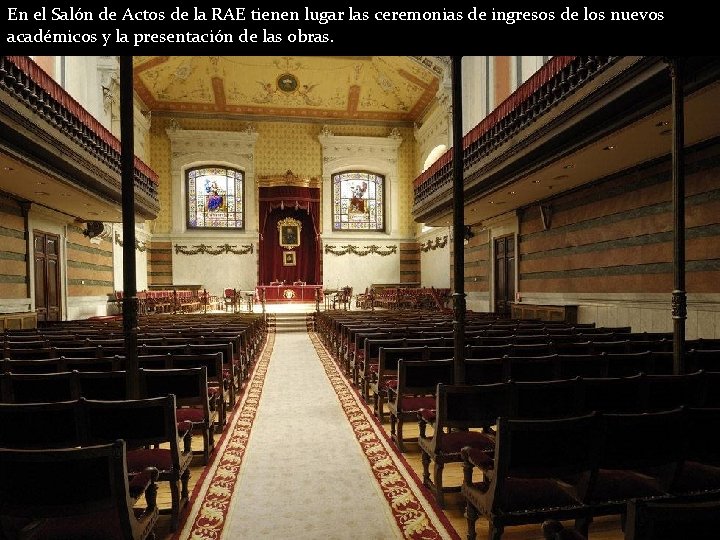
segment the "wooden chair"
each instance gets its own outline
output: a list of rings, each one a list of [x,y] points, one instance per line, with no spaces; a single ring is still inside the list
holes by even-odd
[[[694,373],[678,375],[648,375],[645,379],[645,398],[644,410],[649,411],[659,411],[672,409],[683,406],[699,406],[702,397],[704,381],[704,374],[701,370]]]
[[[390,338],[386,337],[379,339],[365,339],[362,367],[359,365],[358,374],[358,386],[361,390],[361,394],[365,401],[369,403],[370,395],[370,386],[377,380],[378,362],[380,348],[401,347],[404,345],[404,338]]]
[[[503,358],[465,358],[464,362],[465,372],[465,383],[469,385],[491,384],[505,382],[505,362]]]
[[[3,372],[36,374],[49,373],[56,373],[62,370],[63,362],[61,358],[33,359],[6,359],[2,359]]]
[[[176,416],[178,423],[192,422],[192,432],[201,434],[203,441],[203,463],[207,464],[211,453],[214,448],[214,423],[217,415],[216,411],[211,413],[207,389],[207,369],[204,365],[197,368],[153,370],[139,368],[139,378],[140,394],[142,398],[148,398],[165,396],[171,394],[175,395],[177,408]]]
[[[143,491],[146,495],[147,507],[137,508],[130,493],[126,463],[126,446],[123,440],[106,444],[81,448],[22,450],[0,448],[0,535],[4,538],[35,538],[45,540],[61,540],[87,538],[101,538],[105,540],[141,540],[154,537],[153,530],[158,518],[158,509],[155,503],[157,470],[149,471],[142,479],[147,479]]]
[[[396,443],[401,452],[405,451],[404,443],[411,441],[416,442],[418,438],[408,439],[403,438],[403,425],[405,421],[416,420],[419,409],[433,409],[436,401],[435,395],[438,384],[451,385],[454,381],[454,360],[439,360],[409,361],[402,359],[398,361],[397,387],[388,391],[388,406],[390,418],[390,429],[391,437]]]
[[[669,496],[671,487],[675,482],[684,453],[684,429],[685,417],[681,408],[669,411],[634,414],[603,414],[601,420],[602,441],[597,467],[588,489],[585,500],[589,509],[588,516],[624,514],[627,500],[634,498],[665,498]],[[587,525],[579,529],[587,535]]]
[[[644,384],[645,375],[637,374],[629,377],[582,378],[583,394],[583,407],[585,414],[594,411],[604,413],[640,413],[644,406]]]
[[[681,539],[704,540],[715,540],[718,536],[718,531],[720,527],[720,500],[699,502],[683,500],[673,500],[651,501],[640,499],[628,501],[624,540],[674,540]]]
[[[684,413],[684,432],[673,435],[677,438],[683,436],[685,444],[682,466],[671,488],[671,494],[688,498],[700,499],[720,498],[720,408],[685,408]]]
[[[232,311],[234,314],[239,308],[238,302],[238,298],[237,290],[233,288],[225,288],[223,295],[223,306],[225,311]]]
[[[333,309],[341,309],[348,310],[351,305],[352,294],[353,288],[349,286],[344,287],[333,296],[332,301],[332,305]]]
[[[505,380],[521,381],[549,381],[556,378],[556,354],[543,356],[519,356],[521,357],[509,356],[504,358],[504,376]]]
[[[94,400],[106,400],[119,401],[127,398],[127,382],[126,373],[123,369],[118,371],[73,371],[73,378],[76,396]]]
[[[538,418],[539,419],[576,416],[580,414],[583,402],[583,389],[580,378],[575,379],[548,381],[529,381],[511,382],[515,406],[512,417],[524,419]]]
[[[650,351],[635,353],[607,353],[608,365],[608,377],[625,377],[634,375],[638,373],[652,373],[652,356]]]
[[[207,387],[208,399],[213,411],[217,411],[216,420],[217,431],[221,432],[226,424],[227,420],[228,403],[230,402],[230,391],[231,383],[226,381],[223,366],[223,354],[219,352],[204,354],[192,354],[174,355],[170,357],[171,361],[168,368],[181,369],[201,367],[205,367],[208,381]]]
[[[410,361],[427,360],[428,351],[426,347],[381,347],[379,351],[377,371],[375,379],[371,384],[371,389],[373,393],[373,412],[378,419],[382,422],[384,418],[384,403],[388,396],[389,390],[397,387],[398,378],[398,362],[402,359]]]
[[[76,400],[63,402],[51,403],[17,404],[0,404],[0,448],[28,449],[76,447],[82,445],[79,412]]]
[[[607,376],[608,368],[608,364],[607,355],[579,354],[559,354],[557,357],[557,378],[564,379],[578,377],[590,377],[601,378]]]
[[[500,540],[506,526],[542,522],[548,519],[577,519],[585,515],[587,508],[583,502],[584,492],[596,463],[599,440],[599,421],[597,415],[541,420],[514,420],[503,417],[498,419],[496,442],[493,455],[480,451],[476,448],[468,447],[462,449],[464,479],[461,491],[467,503],[468,540],[476,540],[475,524],[481,514],[489,520],[489,540]],[[482,479],[475,480],[472,473],[477,468],[483,472]]]
[[[6,403],[47,403],[72,400],[76,398],[71,372],[63,372],[59,373],[2,373],[2,401]]]
[[[176,416],[175,396],[171,396],[136,400],[117,401],[81,400],[82,426],[87,444],[105,444],[108,440],[124,439],[128,448],[127,456],[128,472],[132,474],[139,474],[148,467],[155,467],[159,472],[159,481],[169,482],[171,495],[171,529],[176,530],[179,524],[181,508],[189,501],[188,485],[190,474],[189,466],[192,460],[191,437],[191,424],[186,422],[179,431]]]
[[[423,482],[435,496],[439,505],[444,508],[444,493],[459,491],[459,486],[446,487],[443,483],[443,472],[445,463],[461,462],[460,452],[463,447],[470,446],[478,448],[484,452],[492,452],[495,444],[495,438],[488,428],[494,424],[499,416],[508,414],[513,408],[511,387],[506,383],[471,386],[438,384],[434,411],[430,416],[423,408],[418,412],[419,426],[419,434],[418,443],[422,452]],[[434,421],[432,437],[427,435],[426,429],[428,420]],[[434,461],[434,471],[431,479],[430,470],[430,463]]]

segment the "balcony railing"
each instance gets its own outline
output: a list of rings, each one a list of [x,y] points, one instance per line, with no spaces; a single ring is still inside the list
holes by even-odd
[[[551,59],[474,128],[463,137],[463,170],[467,171],[472,166],[582,86],[588,80],[611,64],[618,57],[598,56],[558,56]],[[439,192],[449,187],[452,183],[452,164],[453,148],[451,148],[414,181],[414,206],[422,204]]]
[[[0,56],[0,88],[10,94],[32,111],[71,139],[96,159],[114,171],[120,173],[120,141],[74,99],[30,58],[25,56]],[[153,201],[158,201],[157,188],[158,175],[146,164],[135,156],[134,180],[136,188],[142,191]]]

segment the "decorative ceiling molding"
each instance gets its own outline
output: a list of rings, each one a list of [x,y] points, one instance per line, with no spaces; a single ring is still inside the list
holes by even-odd
[[[266,57],[242,56],[186,56],[137,56],[134,62],[134,84],[137,95],[155,113],[186,115],[220,115],[301,119],[305,121],[343,120],[347,122],[377,122],[407,125],[417,120],[430,106],[445,75],[445,69],[439,57],[381,56],[353,57],[328,56]]]

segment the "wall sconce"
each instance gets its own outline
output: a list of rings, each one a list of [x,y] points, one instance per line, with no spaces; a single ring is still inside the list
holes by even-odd
[[[475,235],[472,230],[471,226],[465,225],[463,234],[464,240],[464,245],[466,245],[469,243],[470,239],[474,237]]]

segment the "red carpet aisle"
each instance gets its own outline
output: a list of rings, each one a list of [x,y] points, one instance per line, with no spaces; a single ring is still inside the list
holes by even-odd
[[[182,540],[217,539],[379,539],[407,538],[426,539],[458,539],[456,534],[437,513],[404,465],[391,448],[382,431],[314,336],[312,343],[305,332],[273,334],[272,355],[263,355],[229,437],[220,448],[217,461],[200,484],[197,500],[180,536]]]

